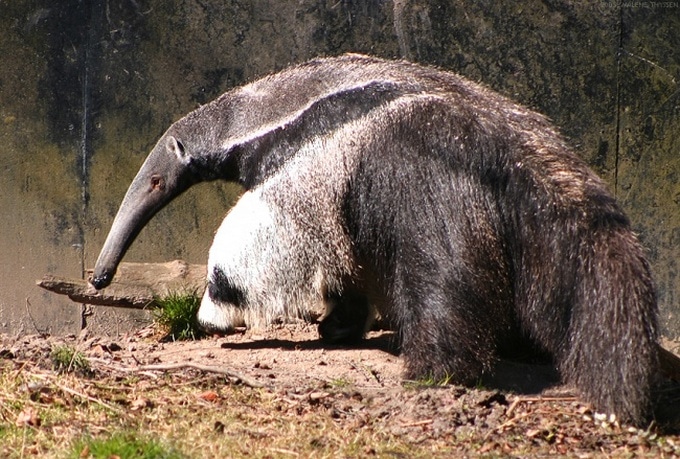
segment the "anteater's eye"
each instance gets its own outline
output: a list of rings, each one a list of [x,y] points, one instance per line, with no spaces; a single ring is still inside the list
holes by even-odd
[[[153,190],[163,190],[165,186],[164,180],[162,176],[158,175],[153,175],[152,177],[151,175],[150,189]]]

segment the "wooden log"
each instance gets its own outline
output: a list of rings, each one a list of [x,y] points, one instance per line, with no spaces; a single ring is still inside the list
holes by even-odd
[[[181,260],[176,260],[166,263],[120,263],[114,282],[109,287],[97,291],[86,279],[77,279],[48,275],[37,281],[37,285],[52,292],[66,295],[75,302],[96,305],[125,307],[141,309],[149,305],[155,298],[164,296],[172,292],[194,292],[201,296],[205,284],[206,266],[189,264]],[[88,279],[92,271],[88,271]]]

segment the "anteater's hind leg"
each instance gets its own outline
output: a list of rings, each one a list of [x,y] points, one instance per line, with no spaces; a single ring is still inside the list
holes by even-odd
[[[401,342],[401,351],[405,366],[405,378],[410,379],[424,379],[445,380],[452,383],[470,385],[476,384],[484,373],[492,370],[496,355],[496,345],[500,329],[505,327],[505,320],[494,313],[495,306],[491,298],[483,296],[459,275],[440,266],[430,271],[421,266],[419,271],[397,270],[391,303]]]
[[[318,328],[321,339],[328,344],[355,344],[361,341],[366,331],[373,319],[373,314],[367,296],[360,292],[349,290],[341,294],[331,293],[327,294],[325,299],[327,311]]]

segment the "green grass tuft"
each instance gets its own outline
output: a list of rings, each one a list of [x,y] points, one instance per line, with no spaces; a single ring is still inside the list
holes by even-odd
[[[162,298],[158,298],[153,301],[157,307],[153,312],[155,322],[165,329],[169,339],[181,341],[182,340],[196,340],[204,335],[199,328],[196,319],[201,299],[195,292],[184,292],[186,293],[173,292]]]
[[[130,459],[181,459],[185,456],[176,450],[155,439],[142,439],[138,438],[136,433],[123,433],[119,432],[114,434],[107,438],[87,438],[76,441],[71,448],[67,457],[70,459],[78,459],[82,458],[95,459],[107,459],[111,458]]]
[[[61,373],[65,373],[78,372],[84,375],[92,374],[89,362],[84,354],[73,347],[69,345],[60,345],[53,348],[50,355],[53,363],[54,370]]]
[[[414,389],[436,387],[443,387],[451,384],[452,376],[446,375],[442,378],[436,378],[433,376],[424,377],[416,380],[405,380],[403,383],[403,387],[410,389]]]
[[[353,384],[350,380],[343,378],[335,378],[330,381],[330,386],[336,388],[345,388],[349,387]]]

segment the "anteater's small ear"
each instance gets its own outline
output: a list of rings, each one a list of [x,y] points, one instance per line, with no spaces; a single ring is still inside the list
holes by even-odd
[[[184,162],[188,161],[190,159],[188,154],[186,153],[185,148],[181,141],[173,136],[168,136],[166,140],[166,147],[168,151],[175,154],[179,161]]]

